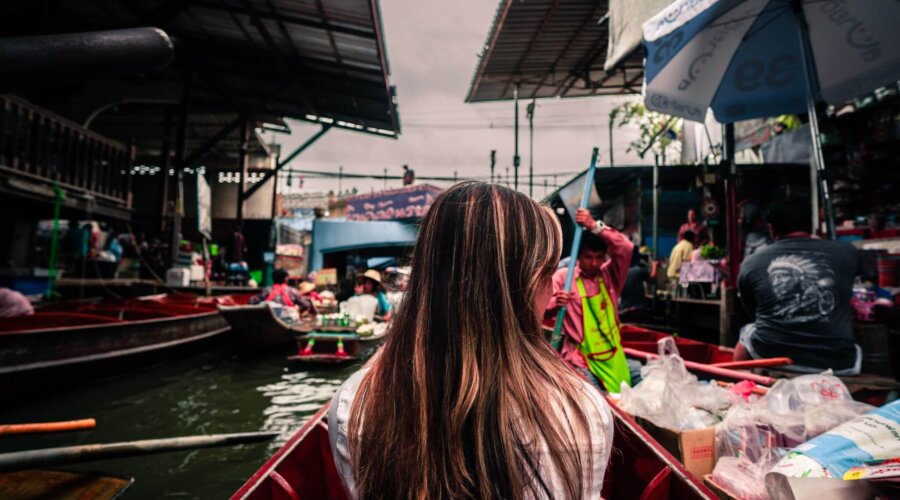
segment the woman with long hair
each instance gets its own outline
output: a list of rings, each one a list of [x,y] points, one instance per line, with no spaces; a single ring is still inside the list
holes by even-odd
[[[608,407],[598,392],[561,361],[542,336],[541,319],[552,292],[551,279],[561,252],[561,231],[555,215],[523,194],[498,185],[469,182],[458,184],[437,197],[423,221],[414,251],[408,293],[394,320],[388,340],[369,366],[349,379],[334,396],[329,415],[329,431],[336,464],[351,498],[392,498],[425,499],[464,498],[497,499],[566,498],[599,498],[612,440],[612,418]]]

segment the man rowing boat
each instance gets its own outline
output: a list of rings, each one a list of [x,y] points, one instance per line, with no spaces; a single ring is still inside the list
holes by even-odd
[[[621,382],[632,385],[628,366],[621,344],[617,306],[627,274],[634,246],[627,237],[600,221],[595,221],[586,209],[579,209],[576,213],[576,222],[586,229],[579,251],[572,288],[568,291],[564,290],[567,268],[560,269],[553,276],[553,294],[545,312],[545,318],[555,317],[560,307],[567,307],[563,322],[564,341],[562,352],[563,358],[595,385],[609,392],[619,393]]]

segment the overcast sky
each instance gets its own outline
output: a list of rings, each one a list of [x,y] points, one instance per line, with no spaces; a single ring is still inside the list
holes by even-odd
[[[485,42],[497,5],[495,0],[455,0],[451,9],[445,3],[417,0],[382,0],[381,4],[392,83],[397,87],[402,134],[397,140],[337,129],[333,129],[292,163],[292,168],[335,171],[342,165],[345,172],[382,175],[386,167],[389,175],[400,175],[406,163],[420,176],[452,176],[456,172],[460,179],[475,176],[488,176],[490,149],[497,149],[497,173],[502,176],[508,166],[512,177],[514,103],[465,104],[464,100],[478,61],[477,55]],[[622,98],[597,97],[580,99],[538,99],[535,115],[534,166],[535,174],[560,174],[559,183],[572,176],[565,174],[586,168],[594,145],[601,147],[601,162],[608,165],[607,114]],[[632,129],[615,129],[615,163],[642,163],[635,154],[625,151],[638,132]],[[523,101],[520,112],[520,190],[527,192],[528,152],[528,130]],[[316,131],[317,126],[292,121],[293,135],[273,135],[289,151]],[[337,190],[337,179],[306,179],[302,191]],[[356,187],[362,191],[383,189],[383,180],[343,180],[343,188]],[[534,197],[544,197],[543,178],[535,181]],[[388,181],[388,187],[399,187],[400,181]],[[301,192],[296,181],[290,192]],[[450,184],[428,181],[441,187]]]

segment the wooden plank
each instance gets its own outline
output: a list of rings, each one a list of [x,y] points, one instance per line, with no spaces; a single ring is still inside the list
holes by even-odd
[[[85,499],[104,500],[117,498],[133,483],[133,479],[93,474],[43,470],[27,470],[0,474],[0,498],[13,498],[21,500],[54,499]]]

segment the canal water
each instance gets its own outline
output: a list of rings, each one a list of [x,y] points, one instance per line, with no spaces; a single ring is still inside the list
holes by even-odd
[[[115,377],[90,382],[9,408],[0,408],[0,423],[13,423],[95,418],[98,426],[89,431],[48,435],[0,437],[0,452],[39,448],[205,434],[263,431],[279,432],[279,437],[271,442],[100,461],[57,468],[75,471],[99,471],[109,475],[134,478],[135,482],[125,494],[124,499],[226,499],[281,445],[331,397],[340,384],[356,370],[358,366],[333,369],[310,369],[293,365],[285,359],[289,352],[275,352],[261,356],[246,356],[231,347],[215,347],[200,353],[182,356]]]

